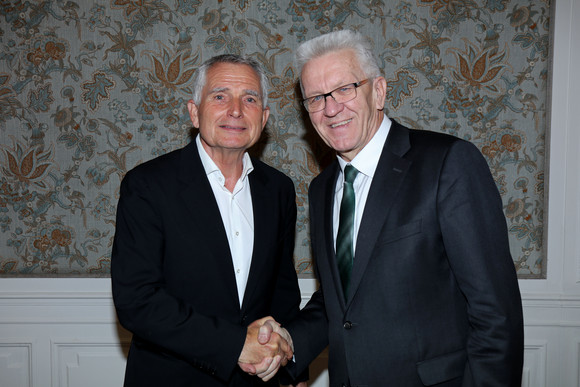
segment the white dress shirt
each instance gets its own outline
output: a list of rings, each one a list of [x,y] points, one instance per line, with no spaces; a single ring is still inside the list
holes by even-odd
[[[350,163],[353,166],[359,171],[353,183],[353,187],[355,192],[355,207],[353,245],[354,252],[356,248],[357,237],[364,209],[374,174],[391,126],[391,120],[385,115],[383,120],[376,133],[369,142],[355,157]],[[344,178],[344,168],[348,163],[340,157],[337,156],[341,171],[336,183],[333,213],[333,226],[334,244],[336,250],[336,240],[339,224],[340,207],[343,194]]]
[[[235,274],[240,306],[242,305],[252,259],[254,236],[254,224],[252,200],[248,175],[254,169],[249,155],[245,153],[243,159],[243,172],[231,193],[225,186],[225,178],[220,170],[204,149],[201,143],[199,134],[195,139],[202,163],[217,202],[228,240]]]

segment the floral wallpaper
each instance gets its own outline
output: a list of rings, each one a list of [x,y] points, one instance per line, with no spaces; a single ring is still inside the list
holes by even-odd
[[[547,87],[550,53],[550,1],[535,0],[222,0],[214,1],[190,0],[0,1],[0,276],[108,276],[120,181],[128,170],[140,163],[185,145],[191,139],[191,125],[185,106],[191,94],[191,81],[198,65],[215,54],[230,53],[250,55],[262,63],[270,77],[270,116],[266,135],[252,152],[291,177],[296,186],[298,205],[297,239],[295,257],[297,272],[304,277],[312,276],[308,230],[307,191],[309,183],[334,156],[318,139],[300,105],[293,54],[299,42],[333,30],[347,28],[361,31],[372,40],[389,86],[385,113],[409,127],[445,132],[474,142],[485,155],[503,199],[513,258],[520,278],[545,278],[546,259],[543,244]]]

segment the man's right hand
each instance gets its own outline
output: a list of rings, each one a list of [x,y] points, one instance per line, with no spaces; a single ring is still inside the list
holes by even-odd
[[[269,342],[271,337],[272,333],[276,333],[286,340],[290,346],[292,352],[294,351],[293,342],[289,332],[278,323],[274,319],[270,318],[263,323],[259,330],[258,336],[258,340],[261,344],[265,344]]]
[[[273,335],[278,335],[287,341],[293,353],[294,350],[293,343],[291,337],[289,333],[286,329],[282,328],[280,324],[273,319],[269,319],[260,327],[258,335],[258,341],[263,345],[269,342]],[[279,365],[276,362],[276,358],[272,362],[265,370],[257,372],[257,376],[261,378],[263,381],[267,381],[273,377],[279,369]],[[287,365],[285,363],[281,365]],[[303,386],[307,386],[305,383]],[[300,385],[296,386],[299,387]]]
[[[293,355],[293,350],[287,340],[280,334],[275,331],[283,329],[275,321],[272,317],[266,317],[255,321],[248,326],[246,340],[238,361],[239,366],[247,373],[257,375],[265,381],[270,380],[276,373],[281,365],[284,366]]]

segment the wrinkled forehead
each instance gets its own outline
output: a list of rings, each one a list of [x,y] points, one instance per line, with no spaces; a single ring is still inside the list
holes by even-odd
[[[329,92],[343,85],[360,81],[365,77],[357,58],[352,50],[340,50],[327,53],[312,59],[304,65],[301,75],[301,88],[305,97]]]
[[[237,90],[236,91],[244,90],[257,96],[261,96],[261,89],[260,78],[257,72],[250,66],[245,64],[229,63],[217,63],[208,69],[206,79],[204,90],[206,92],[218,90],[227,91]]]

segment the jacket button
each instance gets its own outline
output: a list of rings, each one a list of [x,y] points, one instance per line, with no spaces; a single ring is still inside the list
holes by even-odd
[[[352,328],[352,323],[350,321],[346,321],[343,326],[344,328],[348,330]]]

